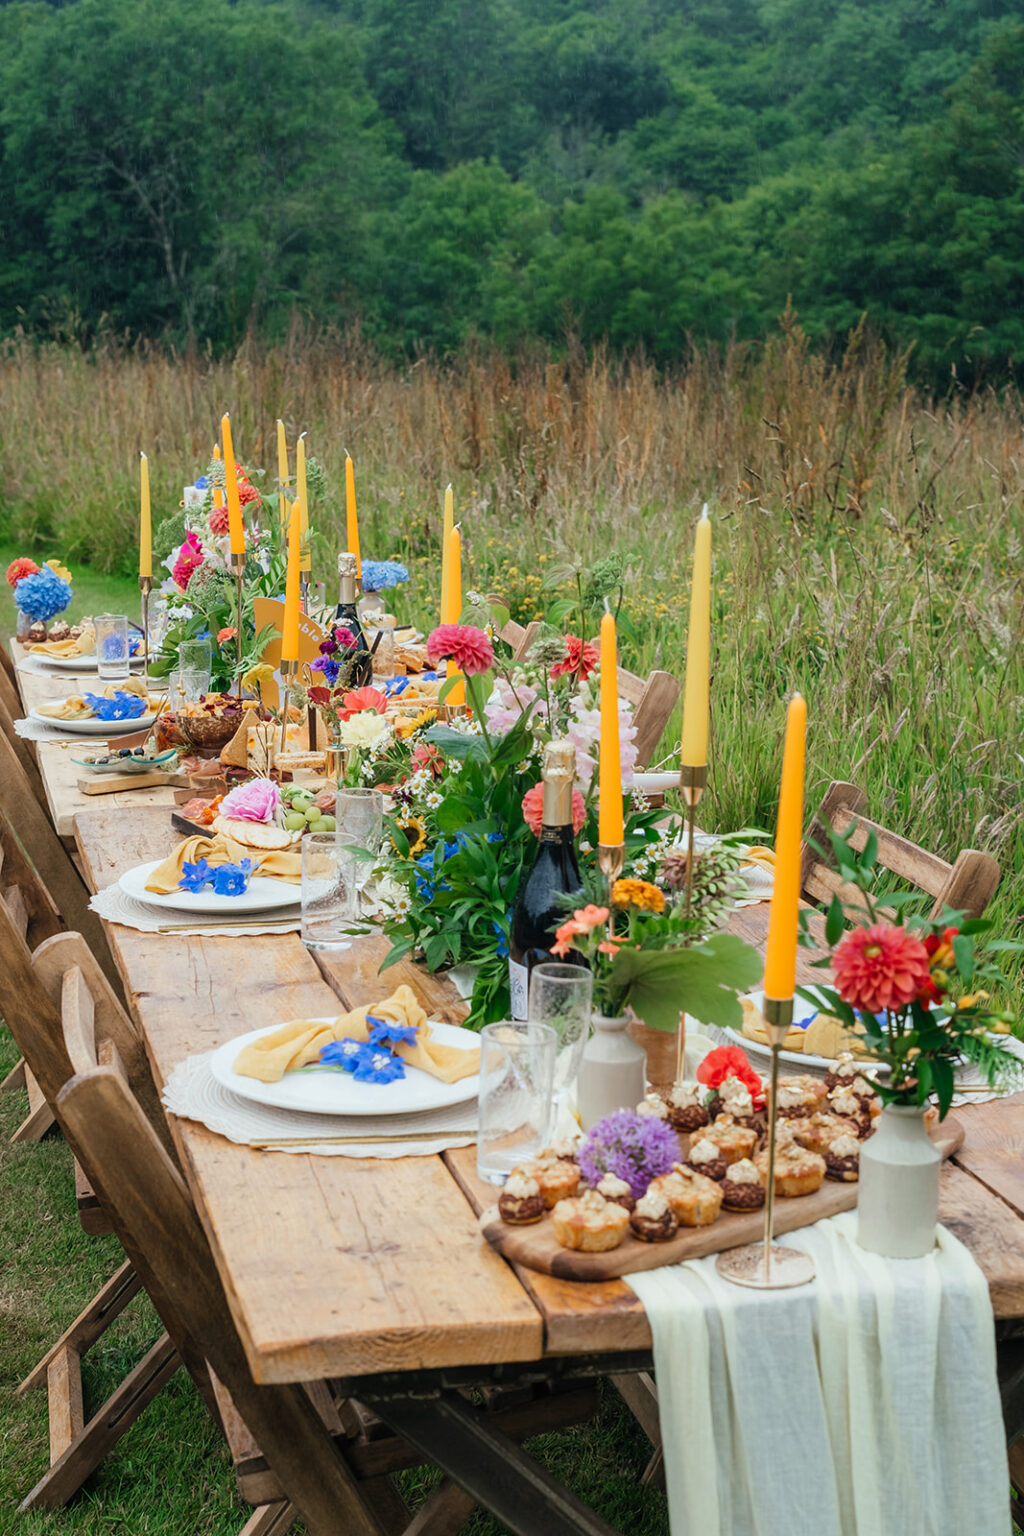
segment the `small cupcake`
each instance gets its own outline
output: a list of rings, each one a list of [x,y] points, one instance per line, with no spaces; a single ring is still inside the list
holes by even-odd
[[[856,1136],[847,1134],[838,1137],[824,1153],[827,1177],[838,1181],[853,1182],[859,1179],[859,1159],[860,1143]]]
[[[619,1205],[607,1201],[595,1190],[588,1190],[581,1197],[561,1200],[552,1208],[551,1219],[557,1240],[563,1247],[586,1252],[600,1252],[612,1250],[620,1244],[630,1224],[630,1214]]]
[[[46,625],[40,621],[35,621],[31,625],[28,631],[27,638],[28,643],[33,644],[41,644],[46,642],[47,638],[47,632]]]
[[[763,1118],[755,1112],[753,1098],[749,1089],[738,1077],[731,1076],[724,1079],[709,1106],[713,1117],[723,1113],[731,1116],[736,1123],[757,1129],[763,1124]]]
[[[774,1178],[776,1196],[790,1198],[814,1192],[820,1188],[824,1178],[826,1166],[824,1158],[800,1147],[795,1142],[776,1147]],[[765,1181],[768,1175],[768,1152],[767,1148],[756,1155],[755,1166]]]
[[[652,1090],[646,1093],[644,1099],[637,1104],[635,1112],[639,1115],[667,1121],[669,1117],[669,1108],[664,1099],[656,1092]]]
[[[551,1143],[550,1147],[540,1154],[543,1157],[550,1156],[562,1161],[575,1163],[578,1159],[578,1152],[585,1139],[584,1133],[580,1129],[576,1128],[557,1138]]]
[[[628,1182],[611,1173],[606,1173],[595,1186],[597,1191],[608,1201],[620,1205],[626,1210],[632,1212],[636,1203],[630,1186]]]
[[[509,1176],[499,1196],[498,1203],[499,1214],[506,1223],[519,1225],[535,1223],[541,1219],[546,1208],[537,1181],[520,1169],[515,1169]]]
[[[757,1210],[763,1206],[766,1198],[764,1184],[755,1164],[747,1158],[730,1166],[722,1185],[723,1205],[726,1210],[745,1212]]]
[[[727,1161],[716,1144],[704,1136],[692,1143],[685,1163],[695,1171],[718,1182],[725,1178],[728,1165]]]
[[[655,1192],[664,1197],[681,1225],[691,1227],[710,1225],[718,1216],[722,1203],[721,1187],[713,1181],[681,1164],[676,1164],[670,1173],[661,1176],[651,1182],[648,1193]]]
[[[824,1112],[817,1112],[812,1115],[789,1122],[792,1129],[792,1139],[806,1150],[824,1155],[828,1148],[837,1137],[845,1135],[857,1136],[858,1124],[855,1120]]]
[[[48,634],[48,639],[53,642],[62,642],[67,640],[70,636],[70,627],[65,619],[58,619],[51,627]]]
[[[645,1242],[656,1242],[668,1240],[678,1232],[679,1221],[664,1194],[651,1187],[637,1203],[630,1217],[630,1229],[636,1237]]]
[[[542,1154],[524,1165],[524,1170],[538,1185],[546,1207],[550,1210],[561,1200],[569,1198],[575,1194],[581,1180],[581,1170],[577,1164],[557,1157],[552,1153]]]
[[[828,1109],[831,1114],[847,1120],[856,1126],[856,1134],[862,1138],[867,1135],[871,1127],[871,1117],[870,1110],[852,1088],[840,1086],[832,1091],[828,1100]]]
[[[682,1081],[675,1084],[669,1092],[667,1104],[669,1122],[676,1131],[683,1134],[690,1134],[708,1125],[711,1117],[703,1102],[704,1091],[699,1083],[691,1081]]]
[[[720,1153],[729,1164],[751,1157],[758,1140],[758,1133],[755,1128],[737,1124],[730,1115],[722,1114],[715,1121],[703,1134],[703,1139],[710,1141],[719,1148]]]

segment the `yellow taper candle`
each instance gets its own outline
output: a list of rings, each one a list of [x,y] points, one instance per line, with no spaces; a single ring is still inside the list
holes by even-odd
[[[617,677],[617,649],[615,620],[611,614],[604,614],[600,628],[600,736],[599,759],[599,842],[606,846],[619,846],[624,840]]]
[[[140,514],[139,578],[152,578],[152,545],[149,465],[147,456],[143,451],[140,456],[141,491]]]
[[[681,765],[695,767],[706,766],[708,759],[711,549],[711,524],[706,505],[696,529],[686,661]]]
[[[803,825],[804,777],[807,708],[805,699],[796,693],[788,705],[775,850],[774,885],[769,918],[764,992],[767,1000],[786,1001],[794,996],[800,888],[801,850]]]
[[[297,504],[300,510],[299,532],[300,536],[300,571],[305,572],[311,571],[311,553],[309,543],[308,505],[305,432],[299,436],[296,448],[296,484]]]
[[[245,535],[240,503],[233,445],[229,415],[225,413],[221,422],[229,527],[230,550],[232,555],[245,554]]]
[[[448,622],[448,599],[447,595],[448,579],[450,537],[454,527],[453,491],[450,483],[444,492],[444,509],[442,533],[442,557],[440,623]]]
[[[361,580],[361,564],[353,460],[346,452],[345,472],[346,478],[346,510],[347,546],[348,552],[356,554],[357,574]]]
[[[282,629],[281,661],[297,661],[299,657],[299,632],[298,625],[300,609],[300,541],[301,503],[297,501],[291,506],[288,535],[288,553],[285,596],[285,608]]]
[[[283,421],[279,418],[276,423],[277,437],[278,476],[280,489],[279,498],[279,511],[281,527],[285,529],[289,527],[289,514],[290,504],[287,493],[289,477],[289,461],[286,434]]]
[[[462,606],[461,575],[461,537],[458,528],[453,528],[449,537],[447,566],[448,570],[447,593],[447,608],[442,622],[457,625],[460,621]],[[463,678],[446,697],[446,704],[453,706],[465,705],[465,682]],[[447,676],[452,677],[458,675],[458,669],[455,662],[450,659],[447,663]]]
[[[222,487],[216,483],[213,490],[213,507],[217,508],[223,506],[224,502],[224,496]],[[215,445],[213,451],[213,457],[215,461],[221,462],[221,454],[219,445]]]

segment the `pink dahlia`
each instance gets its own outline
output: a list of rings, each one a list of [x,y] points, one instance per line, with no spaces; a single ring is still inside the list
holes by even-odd
[[[20,580],[29,575],[39,574],[40,566],[28,557],[18,557],[9,564],[6,573],[6,579],[12,590]]]
[[[856,928],[841,939],[833,954],[836,989],[844,1000],[855,1008],[874,1013],[902,1008],[921,993],[930,981],[929,955],[923,943],[903,928],[887,924],[875,924],[865,928]]]
[[[209,517],[210,531],[216,535],[223,535],[229,533],[230,521],[227,505],[220,505],[213,508]]]
[[[200,540],[194,532],[189,532],[179,550],[172,572],[173,580],[182,590],[186,589],[193,573],[204,563],[204,554]]]
[[[570,673],[578,674],[579,680],[585,680],[595,669],[599,661],[599,653],[595,645],[589,642],[584,642],[578,635],[565,635],[566,652],[564,658],[550,669],[553,678]]]
[[[238,488],[240,504],[243,508],[253,503],[253,511],[258,512],[261,507],[261,496],[256,487],[246,479],[240,479]]]
[[[522,801],[522,809],[525,821],[534,835],[539,837],[542,827],[543,796],[544,788],[543,783],[539,783],[526,793]],[[572,811],[573,830],[576,835],[582,830],[586,817],[585,801],[580,791],[574,788],[572,796]]]
[[[487,671],[494,663],[493,645],[484,630],[468,625],[446,624],[438,627],[430,634],[427,644],[427,656],[431,664],[436,666],[442,660],[452,659],[461,673],[470,676]]]

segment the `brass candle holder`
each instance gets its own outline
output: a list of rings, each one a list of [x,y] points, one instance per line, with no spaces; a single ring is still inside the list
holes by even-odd
[[[286,749],[288,719],[291,690],[297,682],[300,670],[300,664],[298,660],[282,660],[279,664],[279,670],[282,680],[281,737],[279,751],[283,753]]]
[[[143,677],[148,693],[149,687],[149,675],[148,671],[149,655],[149,600],[153,585],[153,576],[139,576],[139,583],[141,598],[141,612],[143,636],[144,658],[144,670]]]
[[[777,1135],[777,1095],[779,1068],[779,1052],[793,1021],[793,1001],[765,998],[763,1013],[771,1049],[768,1164],[763,1239],[760,1244],[751,1244],[721,1253],[716,1262],[716,1269],[727,1280],[747,1287],[769,1290],[791,1288],[808,1283],[816,1277],[813,1260],[803,1252],[773,1244],[775,1185],[774,1181]]]
[[[236,690],[239,703],[241,706],[242,688],[242,642],[243,620],[243,579],[247,558],[244,553],[231,553],[231,564],[235,574],[236,586]]]
[[[707,785],[708,770],[706,764],[698,765],[682,764],[680,771],[680,790],[687,807],[687,850],[685,872],[684,916],[689,919],[692,907],[692,892],[694,869],[694,844],[696,808],[702,797]],[[683,1080],[683,1062],[685,1046],[685,1014],[681,1012],[677,1035],[677,1052],[675,1081],[677,1085]]]
[[[612,897],[612,888],[621,875],[625,861],[624,843],[612,845],[599,843],[597,849],[597,858],[598,866],[606,881],[607,893],[607,903],[609,911],[607,926],[608,939],[614,938],[614,907]]]

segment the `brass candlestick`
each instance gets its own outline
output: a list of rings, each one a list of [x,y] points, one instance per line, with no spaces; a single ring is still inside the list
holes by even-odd
[[[707,764],[696,765],[682,764],[680,771],[680,790],[687,807],[687,851],[685,875],[684,915],[688,920],[691,914],[694,865],[694,844],[696,808],[707,786]],[[685,1015],[681,1012],[677,1036],[676,1085],[683,1079],[683,1060],[685,1045]]]
[[[777,1134],[777,1096],[780,1050],[793,1021],[793,1001],[765,998],[763,1006],[763,1014],[771,1048],[768,1164],[763,1243],[743,1246],[720,1254],[716,1262],[717,1271],[729,1281],[752,1288],[781,1289],[804,1285],[815,1278],[814,1260],[799,1250],[772,1245],[775,1189],[774,1180]]]
[[[607,903],[609,911],[607,930],[609,941],[614,937],[613,921],[614,917],[614,907],[612,897],[612,889],[622,872],[625,860],[624,844],[611,845],[598,843],[597,858],[599,868],[606,881],[607,889]]]
[[[300,607],[301,611],[304,615],[308,615],[309,611],[309,601],[310,581],[308,573],[300,572]]]
[[[149,599],[153,584],[153,576],[139,576],[139,583],[141,598],[141,612],[143,635],[144,657],[144,680],[148,693],[149,685],[148,663],[149,659]]]
[[[231,553],[231,564],[235,574],[236,586],[236,689],[239,705],[241,705],[241,694],[243,610],[243,577],[246,564],[246,554]]]
[[[298,660],[280,660],[279,669],[282,681],[281,738],[279,752],[285,752],[286,746],[290,691],[297,681],[300,669],[300,664]]]

